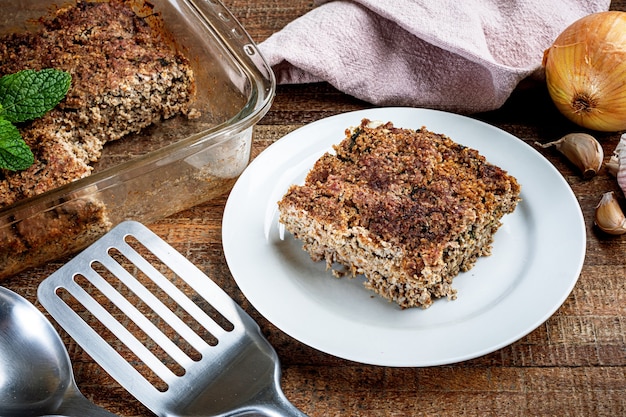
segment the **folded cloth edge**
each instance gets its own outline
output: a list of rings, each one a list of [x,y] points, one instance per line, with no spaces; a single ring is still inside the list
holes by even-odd
[[[534,44],[531,59],[537,60],[534,66],[528,58],[518,66],[510,65],[521,61],[519,57],[528,51],[502,51],[502,34],[494,33],[501,28],[508,13],[519,12],[519,8],[504,7],[500,5],[504,0],[483,0],[493,9],[488,13],[474,13],[484,20],[480,29],[489,32],[475,35],[476,42],[467,34],[456,36],[447,32],[437,38],[436,27],[430,27],[430,32],[410,25],[411,17],[407,8],[427,7],[432,15],[435,6],[423,0],[401,0],[394,2],[397,8],[384,8],[373,0],[341,1],[317,1],[317,7],[260,43],[259,48],[274,70],[279,84],[293,84],[326,81],[339,90],[375,105],[396,105],[437,108],[450,111],[469,113],[491,110],[500,107],[519,83],[527,77],[541,75],[541,59],[543,51],[567,25],[583,15],[608,9],[610,0],[594,0],[572,9],[571,0],[559,0],[554,9],[540,9],[544,15],[537,16],[538,10],[532,10],[531,17],[523,20],[525,25],[538,25],[555,19],[545,16],[546,10],[558,10],[558,5],[568,4],[568,16],[549,28],[542,27],[537,40],[516,39],[514,45]],[[513,3],[526,3],[530,8],[540,0],[521,0]],[[477,32],[475,17],[472,31]]]

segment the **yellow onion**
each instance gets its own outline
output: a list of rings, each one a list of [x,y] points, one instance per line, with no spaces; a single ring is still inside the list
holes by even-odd
[[[601,131],[617,131],[626,129],[626,12],[616,11],[608,11],[589,15],[578,20],[565,29],[557,38],[552,46],[544,52],[543,63],[545,70],[547,86],[551,97],[559,111],[576,124],[591,129]]]

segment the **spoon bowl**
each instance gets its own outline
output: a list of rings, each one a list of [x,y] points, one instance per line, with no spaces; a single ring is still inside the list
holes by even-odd
[[[78,390],[74,378],[70,358],[60,337],[52,325],[40,311],[29,301],[12,291],[0,286],[0,399],[0,417],[22,417],[61,414],[68,416],[76,416],[113,417],[114,415],[90,402]]]

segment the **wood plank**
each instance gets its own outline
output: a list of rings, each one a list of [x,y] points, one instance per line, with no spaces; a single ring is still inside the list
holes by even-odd
[[[527,336],[499,350],[472,360],[446,366],[418,368],[391,368],[359,364],[322,353],[295,340],[278,329],[257,312],[238,288],[226,264],[221,245],[221,221],[227,195],[148,225],[210,276],[254,318],[279,355],[283,368],[282,384],[287,397],[311,417],[454,416],[626,416],[626,236],[608,237],[593,228],[593,212],[602,193],[609,190],[620,191],[613,178],[604,173],[585,181],[562,156],[550,150],[539,150],[564,177],[576,195],[584,215],[587,229],[587,254],[581,275],[571,294],[554,315]],[[372,106],[340,92],[326,83],[308,85],[279,86],[273,106],[255,129],[252,151],[253,159],[274,142],[301,126],[334,114]],[[514,134],[534,147],[534,141],[547,142],[578,129],[557,112],[542,84],[530,83],[520,87],[501,110],[471,116]],[[124,417],[145,417],[153,415],[114,381],[64,332],[59,329],[71,356],[77,381],[82,392],[91,400]],[[245,27],[255,41],[260,42],[315,6],[314,0],[224,0],[225,4]],[[37,284],[62,265],[63,259],[9,278],[1,283],[36,303]],[[608,156],[617,143],[621,132],[597,134]],[[612,9],[626,11],[626,0],[611,2]]]

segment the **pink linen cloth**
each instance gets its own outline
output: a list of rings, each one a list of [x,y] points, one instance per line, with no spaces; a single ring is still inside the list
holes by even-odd
[[[341,91],[376,105],[385,106],[393,105],[434,108],[463,113],[471,113],[496,109],[503,104],[520,81],[528,77],[542,77],[541,65],[544,51],[567,26],[579,18],[592,13],[608,10],[611,0],[364,0],[340,1],[316,0],[314,9],[292,22],[259,45],[261,52],[272,66],[279,84],[302,83],[326,81]]]

